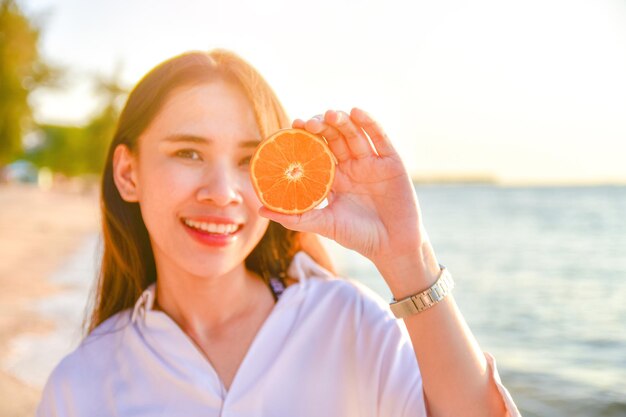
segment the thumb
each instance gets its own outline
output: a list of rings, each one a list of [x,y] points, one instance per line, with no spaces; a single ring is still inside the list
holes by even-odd
[[[299,214],[287,214],[275,212],[263,206],[258,211],[259,215],[281,224],[283,226],[291,230],[303,232],[311,232],[319,234],[323,236],[328,236],[328,232],[326,229],[326,213],[324,209],[315,209]]]

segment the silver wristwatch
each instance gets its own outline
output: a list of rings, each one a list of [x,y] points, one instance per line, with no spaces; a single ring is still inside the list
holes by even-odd
[[[440,270],[440,274],[437,280],[431,287],[426,290],[398,301],[393,298],[390,307],[396,318],[402,319],[414,314],[421,312],[433,306],[442,300],[451,292],[454,287],[454,282],[449,272],[444,265],[439,264]]]

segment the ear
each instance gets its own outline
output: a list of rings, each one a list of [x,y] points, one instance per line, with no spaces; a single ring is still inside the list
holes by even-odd
[[[127,146],[122,144],[117,146],[114,152],[113,159],[113,175],[116,186],[123,200],[127,202],[138,202],[137,176],[136,173],[137,167],[136,161],[131,151]]]

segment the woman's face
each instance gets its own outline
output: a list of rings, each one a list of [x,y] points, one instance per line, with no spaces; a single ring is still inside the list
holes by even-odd
[[[261,205],[253,189],[249,176],[249,160],[260,139],[260,135],[251,104],[237,86],[223,81],[215,81],[207,84],[179,88],[172,91],[161,110],[139,138],[136,165],[136,197],[150,237],[159,273],[166,270],[173,272],[182,270],[197,276],[214,276],[224,274],[240,266],[261,239],[270,221],[256,214]]]

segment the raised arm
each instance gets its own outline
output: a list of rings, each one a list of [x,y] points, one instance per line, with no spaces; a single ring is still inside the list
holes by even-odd
[[[374,263],[397,300],[410,296],[428,288],[437,280],[440,269],[430,241],[423,224],[422,215],[413,185],[400,157],[382,128],[366,113],[358,108],[350,112],[330,111],[307,121],[297,120],[292,125],[325,137],[338,162],[334,183],[325,208],[296,215],[284,215],[261,208],[260,214],[280,223],[289,229],[318,233],[362,254]],[[486,358],[463,318],[452,296],[448,296],[435,306],[405,319],[422,375],[425,400],[431,417],[454,416],[507,416],[505,402],[490,371]]]

